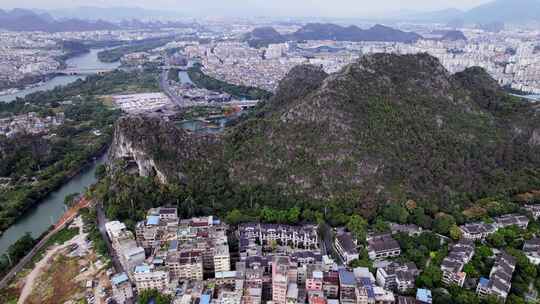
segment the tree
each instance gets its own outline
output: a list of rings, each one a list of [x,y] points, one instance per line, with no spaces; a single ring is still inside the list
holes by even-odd
[[[384,208],[383,212],[383,216],[387,221],[400,223],[404,225],[407,221],[409,214],[406,209],[399,204],[395,203],[393,203]]]
[[[362,267],[368,268],[371,271],[375,270],[374,269],[372,261],[368,259],[355,259],[349,263],[349,267],[353,268]]]
[[[464,265],[463,270],[468,276],[469,277],[477,278],[481,275],[479,273],[471,263],[467,263],[469,264]]]
[[[151,303],[158,304],[168,304],[172,303],[172,298],[170,295],[166,295],[159,292],[158,290],[154,289],[149,289],[142,291],[139,295],[137,303],[140,304],[147,304]]]
[[[374,229],[378,232],[386,232],[390,231],[390,229],[389,224],[380,217],[377,217],[373,225],[373,229]]]
[[[446,235],[450,232],[449,231],[452,226],[456,225],[456,223],[454,219],[451,215],[444,214],[436,218],[433,224],[433,230],[438,233]]]
[[[361,242],[364,242],[366,238],[366,233],[367,221],[360,216],[356,214],[355,214],[351,216],[350,216],[346,226],[348,230],[352,232],[356,239]]]
[[[432,224],[432,220],[429,216],[425,214],[425,212],[424,208],[417,208],[412,211],[411,218],[411,222],[415,224],[424,228],[428,229],[430,228]]]
[[[442,277],[442,273],[440,269],[436,266],[430,265],[423,271],[417,279],[416,284],[419,287],[423,287],[431,289],[434,288],[439,285],[439,281],[440,282]]]
[[[451,238],[456,241],[460,239],[462,235],[462,232],[457,225],[454,225],[450,228],[449,233]]]
[[[488,258],[492,256],[493,256],[493,250],[489,247],[485,245],[480,245],[482,246],[478,246],[475,250],[475,256],[479,257],[480,258]]]
[[[488,236],[487,240],[493,247],[497,248],[501,248],[505,246],[506,244],[504,235],[500,229],[494,233]]]
[[[298,223],[298,222],[301,212],[300,208],[296,207],[292,207],[294,208],[289,209],[287,213],[287,220],[289,224],[294,224]]]
[[[101,179],[105,177],[107,173],[106,166],[103,164],[99,164],[101,165],[96,166],[95,172],[94,174],[97,179]]]
[[[225,218],[225,221],[229,224],[233,225],[237,225],[242,222],[243,222],[245,218],[243,213],[239,210],[237,209],[231,210],[233,211],[228,212]]]

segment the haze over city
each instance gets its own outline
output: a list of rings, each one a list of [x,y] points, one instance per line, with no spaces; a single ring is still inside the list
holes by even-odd
[[[63,0],[29,0],[24,2],[13,0],[3,0],[1,6],[5,8],[14,8],[18,7],[46,9],[71,8],[79,6],[120,7],[137,7],[160,10],[169,10],[200,15],[221,15],[227,15],[248,17],[254,15],[300,17],[312,16],[319,17],[364,17],[374,14],[381,16],[392,14],[402,11],[424,11],[439,10],[451,8],[462,9],[468,9],[480,4],[488,2],[488,0],[442,0],[438,1],[422,0],[411,0],[407,1],[395,0],[376,1],[356,0],[296,0],[292,1],[284,0],[224,0],[220,1],[212,0],[138,0],[134,1],[122,0],[107,1],[103,0],[89,2],[80,0],[67,1]]]

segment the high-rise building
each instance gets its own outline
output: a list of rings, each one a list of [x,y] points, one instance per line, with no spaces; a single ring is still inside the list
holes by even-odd
[[[280,256],[275,256],[272,261],[272,299],[274,304],[287,304],[287,289],[289,281],[289,275],[290,260],[288,257]]]

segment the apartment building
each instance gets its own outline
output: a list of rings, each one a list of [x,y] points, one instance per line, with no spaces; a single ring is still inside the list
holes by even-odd
[[[290,259],[287,257],[274,257],[272,260],[272,300],[274,304],[287,304],[287,290],[289,283],[289,275]]]
[[[169,272],[165,269],[157,269],[146,264],[141,264],[135,268],[134,273],[134,281],[136,286],[139,293],[145,290],[150,289],[156,289],[159,291],[165,291],[169,283]]]
[[[196,251],[184,251],[180,252],[169,252],[165,260],[165,264],[170,274],[171,279],[190,280],[203,280],[203,262],[202,257],[200,253]]]
[[[133,298],[133,290],[131,284],[128,277],[126,273],[120,273],[115,275],[111,278],[113,298],[118,304],[125,304],[128,300]]]
[[[340,294],[340,304],[356,304],[357,300],[357,285],[355,277],[353,273],[344,269],[339,269],[339,282],[340,286],[339,290]]]

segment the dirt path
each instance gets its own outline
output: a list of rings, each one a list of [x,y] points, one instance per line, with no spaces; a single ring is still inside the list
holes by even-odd
[[[58,252],[66,246],[62,245],[60,246],[55,246],[48,250],[45,256],[37,263],[32,271],[26,277],[24,286],[22,290],[19,298],[17,304],[23,304],[30,295],[32,291],[34,283],[43,271],[46,266],[51,258]]]
[[[24,304],[25,302],[31,294],[35,283],[37,278],[42,274],[45,269],[51,263],[49,263],[54,256],[62,250],[73,244],[82,245],[86,239],[86,235],[83,231],[82,222],[83,221],[78,218],[75,220],[79,227],[79,234],[75,236],[70,240],[61,245],[52,246],[50,249],[48,249],[44,257],[40,261],[35,264],[35,266],[30,273],[26,276],[23,289],[22,290],[19,298],[17,304]]]

